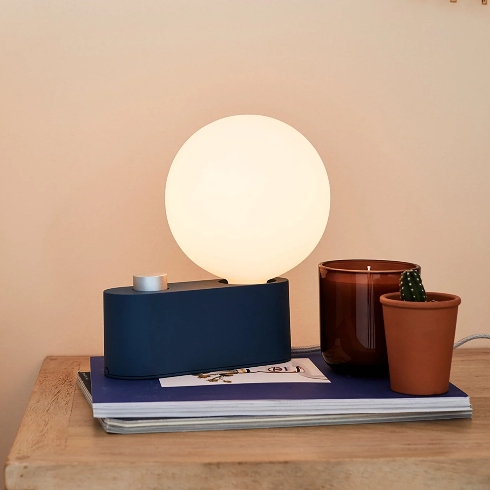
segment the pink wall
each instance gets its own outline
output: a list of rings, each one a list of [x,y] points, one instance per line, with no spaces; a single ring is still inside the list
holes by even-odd
[[[328,230],[312,255],[290,273],[293,344],[318,343],[316,264],[322,260],[357,257],[399,259],[420,262],[427,289],[452,292],[462,296],[457,338],[476,332],[490,332],[486,302],[490,295],[490,194],[488,190],[490,166],[490,9],[478,1],[352,0],[348,2],[316,0],[98,1],[3,1],[0,10],[0,130],[1,302],[0,461],[5,459],[42,360],[46,355],[102,354],[102,289],[130,283],[133,272],[164,269],[172,282],[210,277],[185,257],[170,235],[164,211],[164,187],[169,165],[183,142],[201,126],[227,115],[246,113],[270,115],[295,127],[313,143],[324,160],[331,181],[332,201]]]

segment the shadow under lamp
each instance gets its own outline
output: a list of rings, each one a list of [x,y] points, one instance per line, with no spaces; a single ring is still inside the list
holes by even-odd
[[[170,167],[166,185],[165,203],[168,222],[174,238],[185,254],[200,267],[222,279],[167,284],[164,276],[134,277],[134,286],[104,290],[104,352],[106,376],[134,379],[160,377],[283,362],[291,358],[288,280],[278,276],[296,266],[308,256],[322,237],[328,218],[330,202],[329,180],[323,162],[315,149],[303,135],[288,125],[270,117],[255,115],[237,115],[218,120],[200,129],[185,142]]]

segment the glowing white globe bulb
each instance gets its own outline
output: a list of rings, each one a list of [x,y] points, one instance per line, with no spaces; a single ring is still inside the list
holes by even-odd
[[[293,268],[308,256],[318,243],[324,231],[329,216],[330,190],[328,176],[320,156],[308,140],[296,130],[284,123],[272,118],[258,115],[239,115],[220,119],[200,129],[184,143],[173,161],[167,179],[165,200],[167,217],[172,234],[186,255],[203,269],[227,280],[231,284],[252,284],[263,283]]]

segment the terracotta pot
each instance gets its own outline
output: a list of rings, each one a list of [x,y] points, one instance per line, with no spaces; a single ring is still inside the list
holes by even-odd
[[[458,306],[461,302],[460,297],[451,294],[431,292],[427,294],[427,302],[421,302],[401,301],[399,293],[391,293],[380,296],[380,301],[382,305],[386,338],[391,390],[401,393],[415,395],[432,395],[446,393],[448,389],[457,317]]]

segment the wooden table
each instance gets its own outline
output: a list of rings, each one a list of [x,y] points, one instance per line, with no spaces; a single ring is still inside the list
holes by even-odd
[[[344,426],[134,435],[107,435],[92,417],[91,409],[76,386],[77,370],[88,370],[88,357],[48,357],[44,362],[18,433],[7,461],[5,472],[7,489],[106,489],[207,489],[211,490],[268,489],[381,489],[490,489],[490,349],[461,349],[455,352],[451,380],[469,394],[474,408],[473,420],[460,420]]]

